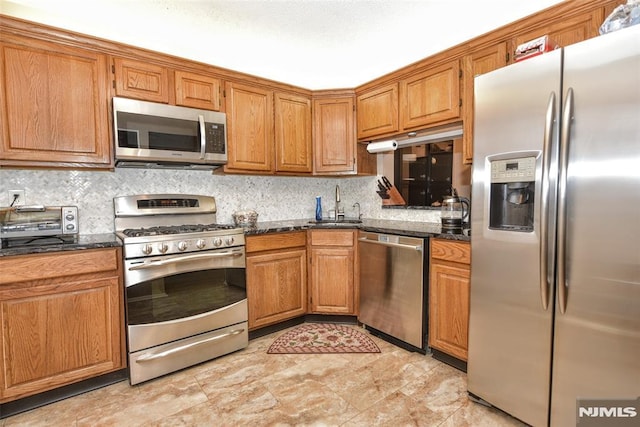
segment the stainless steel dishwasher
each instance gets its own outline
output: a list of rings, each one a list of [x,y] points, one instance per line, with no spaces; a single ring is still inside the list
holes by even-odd
[[[359,320],[371,332],[408,349],[425,353],[427,348],[427,284],[425,266],[427,247],[425,239],[388,234],[360,231],[358,240],[360,264],[360,311]]]

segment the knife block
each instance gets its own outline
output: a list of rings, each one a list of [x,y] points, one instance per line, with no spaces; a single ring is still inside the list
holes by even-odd
[[[406,205],[406,203],[402,196],[396,188],[397,187],[393,186],[386,192],[390,196],[389,199],[382,199],[382,205],[391,206],[399,206]]]

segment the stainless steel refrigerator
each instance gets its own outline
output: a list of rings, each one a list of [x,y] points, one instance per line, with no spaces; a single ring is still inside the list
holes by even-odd
[[[517,63],[475,78],[474,163],[472,177],[472,258],[468,373],[468,392],[473,395],[533,426],[573,426],[578,420],[577,399],[636,399],[640,394],[640,25],[611,33]]]

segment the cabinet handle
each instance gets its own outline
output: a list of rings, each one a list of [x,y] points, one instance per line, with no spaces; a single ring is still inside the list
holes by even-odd
[[[396,243],[388,242],[382,242],[374,240],[370,240],[366,238],[359,238],[358,241],[363,242],[398,248],[403,249],[409,249],[418,251],[422,251],[423,248],[422,245],[408,245]]]

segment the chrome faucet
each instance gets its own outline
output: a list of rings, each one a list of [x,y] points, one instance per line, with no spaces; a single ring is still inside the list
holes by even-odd
[[[335,220],[337,221],[340,217],[344,218],[344,208],[340,208],[340,190],[339,185],[336,185],[335,204]]]

